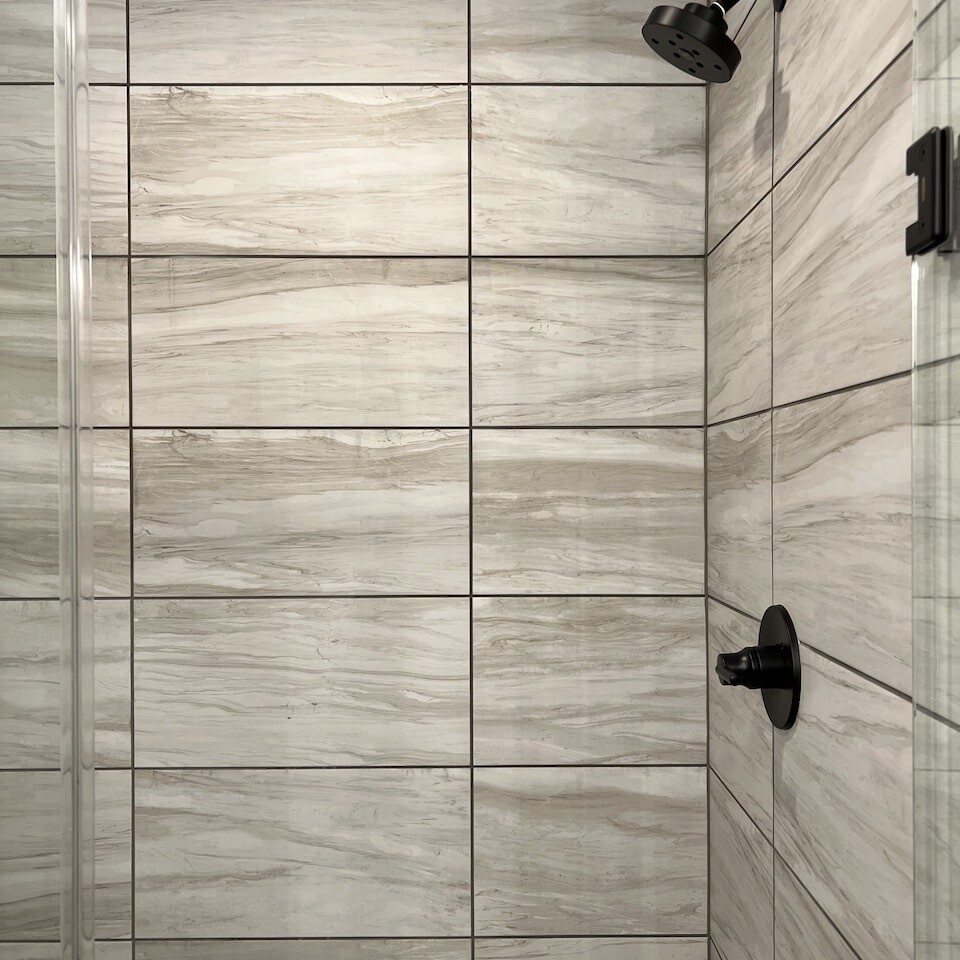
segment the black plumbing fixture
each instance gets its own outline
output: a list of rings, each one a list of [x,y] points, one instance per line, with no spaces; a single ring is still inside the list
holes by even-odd
[[[687,3],[684,7],[658,6],[652,10],[642,30],[643,37],[654,51],[666,61],[699,80],[721,83],[730,81],[741,61],[741,53],[735,42],[729,37],[725,15],[739,0],[716,0],[708,5],[695,2]],[[783,11],[786,0],[773,0],[775,11]]]
[[[768,716],[773,724],[780,729],[789,729],[795,722],[799,706],[801,687],[801,670],[798,639],[793,623],[786,609],[779,604],[768,608],[762,618],[757,646],[747,647],[735,653],[723,653],[718,655],[716,670],[722,685],[760,689]]]

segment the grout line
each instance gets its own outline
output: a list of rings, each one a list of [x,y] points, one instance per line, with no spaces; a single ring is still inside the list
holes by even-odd
[[[126,192],[127,214],[127,334],[128,458],[129,554],[129,662],[130,666],[129,685],[130,706],[129,725],[131,794],[130,809],[130,922],[131,954],[135,953],[136,933],[136,889],[137,885],[136,854],[136,777],[135,722],[136,700],[135,665],[134,555],[134,440],[133,427],[134,407],[133,384],[133,298],[132,237],[133,223],[132,200],[132,162],[130,68],[130,0],[125,0],[125,43],[126,65],[125,81],[126,103]]]
[[[806,159],[831,131],[841,123],[847,116],[887,74],[894,66],[912,47],[912,40],[892,58],[857,96],[802,152],[783,172],[777,179],[775,168],[776,144],[774,140],[771,163],[773,167],[771,182],[773,186],[750,209],[747,213],[736,222],[710,250],[708,255],[714,253],[717,249],[743,222],[767,197],[771,197],[790,173]],[[774,87],[776,88],[776,74],[774,74]],[[775,18],[779,22],[779,15]]]
[[[752,826],[760,833],[764,842],[772,848],[773,844],[772,840],[767,837],[766,833],[753,816],[746,808],[727,782],[713,767],[709,767],[709,772],[722,786],[727,792],[740,810],[749,821]]]
[[[775,296],[774,273],[774,219],[773,186],[776,173],[777,113],[779,54],[781,27],[781,15],[774,10],[771,28],[773,32],[772,42],[771,113],[770,129],[771,133],[769,212],[768,227],[769,231],[770,297],[768,313],[770,362],[768,405],[770,444],[769,477],[770,523],[769,538],[771,579],[768,600],[773,605],[775,594],[775,493],[774,488],[775,420],[773,409],[775,366],[774,337],[774,310]],[[776,772],[776,729],[771,730],[770,762],[771,774],[771,834],[770,841],[774,859],[771,880],[772,960],[776,960],[777,949],[776,936],[776,872],[775,868]],[[765,196],[761,203],[767,202]]]
[[[776,873],[776,864],[778,860],[790,874],[794,881],[803,891],[822,915],[854,957],[860,959],[860,953],[856,951],[843,932],[828,912],[817,899],[778,850],[774,847],[774,873]]]
[[[788,409],[812,402],[836,397],[911,376],[912,369],[905,369],[872,379],[805,396],[794,400],[787,401],[748,413],[710,423],[707,429],[725,426],[745,420]],[[773,331],[771,322],[771,389],[774,374],[773,359]]]
[[[474,699],[475,694],[474,659],[474,591],[475,587],[474,566],[474,437],[473,354],[473,82],[472,59],[472,1],[466,0],[467,62],[467,235],[468,270],[467,348],[468,438],[468,584],[470,593],[469,604],[469,684],[468,707],[470,774],[469,826],[470,888],[470,948],[471,960],[476,959],[476,862],[475,771],[476,767]]]
[[[914,702],[916,712],[949,728],[955,732],[960,733],[960,722],[951,719],[930,708]]]
[[[357,594],[181,594],[142,594],[98,597],[97,602],[133,601],[138,602],[158,602],[187,601],[191,602],[230,603],[272,601],[312,600],[320,602],[336,600],[373,600],[396,599],[419,600],[471,599],[471,593],[446,593],[396,594],[379,593]],[[664,599],[701,600],[706,596],[702,593],[690,594],[660,593],[581,594],[517,593],[512,594],[472,592],[473,599],[485,598],[577,599],[581,600],[624,599],[639,601]],[[59,598],[55,596],[12,596],[0,598],[0,603],[45,602],[56,602]]]
[[[703,530],[704,538],[703,561],[703,580],[704,598],[703,605],[705,680],[703,695],[705,703],[707,777],[705,782],[706,798],[707,858],[706,863],[706,912],[708,944],[712,931],[711,872],[712,868],[711,795],[709,771],[710,753],[710,687],[711,681],[708,604],[707,599],[709,571],[709,454],[707,425],[709,418],[709,345],[710,339],[708,301],[709,293],[709,264],[708,257],[710,214],[710,120],[711,86],[707,85],[705,93],[704,159],[704,253],[702,262],[703,274],[703,377],[702,390],[703,396],[702,417],[704,426],[703,441]]]
[[[252,764],[148,765],[138,764],[134,772],[147,772],[165,774],[176,774],[194,772],[271,772],[295,771],[304,772],[333,772],[344,771],[377,773],[382,771],[513,770],[552,770],[563,771],[587,769],[628,769],[635,770],[684,769],[693,770],[706,769],[706,764],[701,762],[680,763],[676,762],[630,763],[592,763],[578,762],[563,764],[470,763],[468,757],[466,762],[456,762],[425,764],[359,764],[323,765],[286,764],[264,765]],[[59,767],[1,767],[0,774],[16,774],[58,772]],[[130,767],[98,767],[97,772],[130,772]]]
[[[186,431],[193,430],[216,431],[262,431],[266,432],[285,431],[388,431],[395,432],[406,431],[422,433],[445,431],[465,431],[473,430],[497,432],[522,431],[565,431],[614,430],[627,431],[642,430],[695,431],[704,429],[700,423],[678,424],[647,424],[640,422],[618,424],[575,425],[563,424],[493,425],[451,424],[421,425],[399,424],[351,425],[347,424],[302,424],[296,425],[218,424],[139,424],[133,427],[133,431]],[[55,427],[15,426],[0,429],[21,430],[55,429]],[[106,425],[93,429],[106,430],[125,429]]]
[[[256,260],[270,262],[309,260],[327,261],[336,260],[356,260],[376,262],[393,260],[466,261],[470,259],[485,261],[543,260],[548,261],[586,260],[639,261],[682,261],[703,259],[703,254],[667,253],[652,254],[619,252],[586,254],[569,253],[495,254],[445,253],[439,254],[413,254],[400,252],[342,253],[298,253],[290,252],[246,253],[224,250],[220,252],[185,253],[181,252],[134,252],[132,256],[135,261],[193,259],[222,261],[237,260]],[[0,253],[0,259],[56,260],[56,253]],[[126,254],[98,254],[97,258],[103,260],[126,260]]]
[[[138,937],[137,943],[248,943],[301,942],[312,943],[341,942],[348,943],[357,941],[386,942],[462,941],[472,939],[468,933],[456,935],[383,936],[324,936],[240,937]],[[646,942],[668,940],[684,941],[689,940],[705,940],[705,935],[702,930],[697,932],[677,933],[653,932],[640,935],[632,934],[574,934],[524,935],[521,940],[542,941],[562,939],[569,940],[627,940],[642,944]],[[474,939],[480,941],[517,940],[516,935],[498,934],[478,934]],[[29,943],[51,943],[56,941],[35,941]],[[111,941],[129,943],[129,939]]]
[[[471,86],[489,88],[596,88],[660,89],[665,88],[696,89],[706,87],[705,83],[663,82],[648,81],[618,82],[512,81],[476,81],[459,79],[441,80],[430,80],[395,82],[377,81],[355,82],[255,82],[189,81],[185,82],[139,81],[130,84],[132,89],[158,89],[223,88],[227,89],[260,88],[300,90],[304,89],[397,88],[467,88]],[[37,81],[30,84],[21,84],[14,81],[9,81],[1,85],[19,86],[24,85],[54,85],[47,81]],[[103,82],[92,85],[101,87],[122,86],[119,82]]]

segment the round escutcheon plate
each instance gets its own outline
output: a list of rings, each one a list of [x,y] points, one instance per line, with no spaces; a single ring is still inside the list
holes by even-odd
[[[782,649],[785,663],[784,682],[776,687],[765,687],[762,691],[763,701],[770,721],[779,729],[790,729],[796,721],[801,693],[801,668],[798,639],[793,623],[785,607],[775,604],[766,610],[761,621],[758,643],[759,647],[776,646]]]

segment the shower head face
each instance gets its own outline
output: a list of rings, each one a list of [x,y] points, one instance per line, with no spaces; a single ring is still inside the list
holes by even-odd
[[[732,78],[741,60],[741,54],[735,43],[728,37],[726,22],[719,8],[689,2],[685,7],[657,6],[651,12],[642,30],[643,37],[658,55],[688,75],[707,82],[726,83]]]

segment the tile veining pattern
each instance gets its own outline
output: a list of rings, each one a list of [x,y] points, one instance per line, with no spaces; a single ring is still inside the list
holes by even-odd
[[[97,507],[100,953],[109,960],[556,960],[703,960],[707,952],[707,818],[704,572],[704,280],[705,88],[678,79],[639,39],[649,1],[369,0],[361,4],[319,0],[91,0],[93,81]],[[0,819],[0,960],[52,958],[57,915],[54,770],[57,758],[55,341],[50,148],[40,129],[50,111],[48,3],[0,3],[0,181],[0,269]]]
[[[709,657],[756,642],[758,619],[771,601],[791,609],[803,647],[804,694],[797,726],[790,732],[773,731],[757,697],[709,681],[711,955],[721,960],[913,960],[911,815],[910,264],[902,252],[902,228],[912,219],[901,157],[911,138],[910,2],[882,0],[868,7],[816,0],[772,18],[769,2],[757,1],[740,32],[745,68],[728,87],[710,89],[707,305],[707,525]]]

